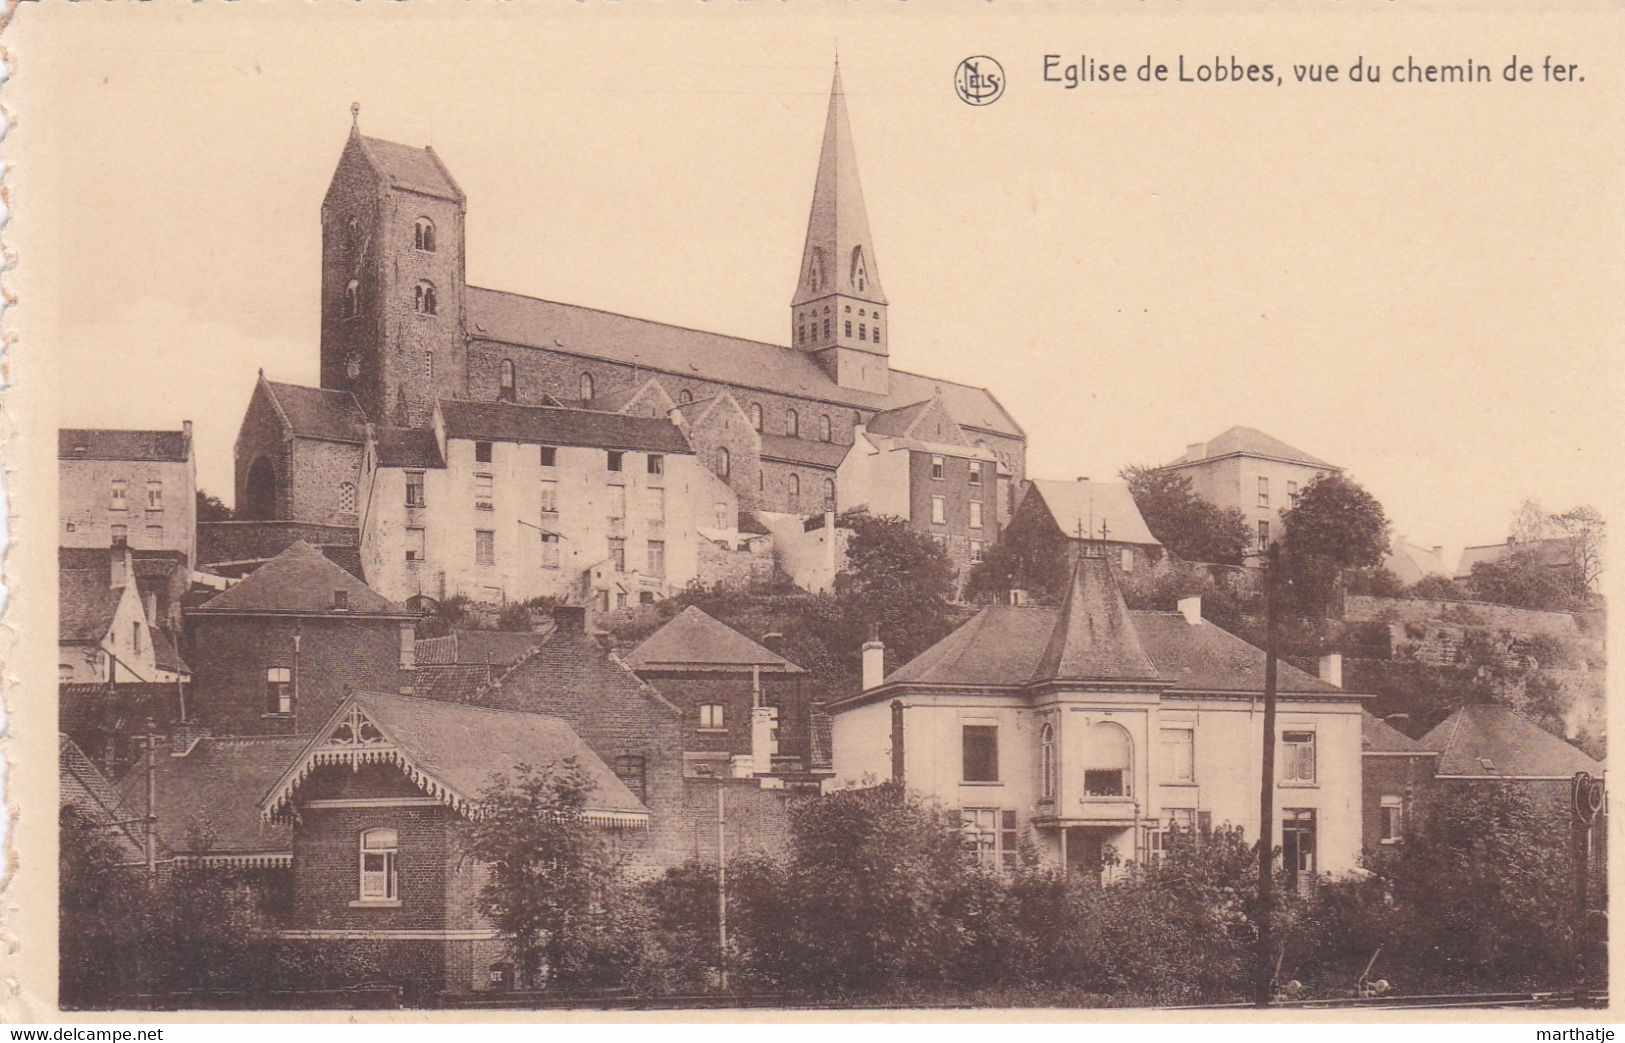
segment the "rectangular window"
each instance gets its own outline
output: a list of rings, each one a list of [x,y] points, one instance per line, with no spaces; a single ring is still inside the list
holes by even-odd
[[[972,852],[979,863],[990,868],[1008,871],[1016,869],[1019,858],[1019,834],[1016,811],[1009,809],[985,808],[964,808],[961,813],[963,834],[966,847]]]
[[[621,472],[623,469],[624,453],[620,451],[607,451],[606,457],[607,463],[607,470],[611,472]]]
[[[618,537],[613,537],[608,540],[610,558],[615,572],[626,572],[626,539]]]
[[[852,324],[851,320],[844,320],[844,335],[849,339],[852,335]]]
[[[655,576],[665,576],[665,541],[649,540],[647,549],[648,572]]]
[[[543,480],[540,484],[540,503],[541,511],[544,516],[552,516],[556,519],[558,511],[558,482],[553,480]]]
[[[128,533],[127,526],[119,524],[115,524],[111,526],[111,543],[113,547],[127,545],[128,541]]]
[[[557,449],[552,446],[541,446],[539,449],[539,458],[540,466],[546,468],[551,468],[556,466],[556,459]]]
[[[1387,794],[1381,797],[1381,831],[1380,842],[1384,844],[1395,844],[1402,838],[1404,833],[1404,799],[1398,795]]]
[[[406,473],[405,502],[406,507],[420,507],[425,506],[424,479],[424,472],[418,471],[410,471]]]
[[[494,509],[494,476],[490,474],[474,474],[475,506],[477,510],[490,511]]]
[[[495,533],[491,530],[477,530],[475,534],[476,538],[476,564],[483,566],[493,566],[495,562],[494,543]]]
[[[1267,507],[1270,503],[1269,485],[1269,481],[1267,477],[1261,476],[1258,479],[1257,501],[1259,506]]]
[[[1096,769],[1086,768],[1084,772],[1084,785],[1085,795],[1089,797],[1127,797],[1127,772],[1122,769]]]
[[[1283,809],[1282,832],[1283,861],[1289,879],[1296,885],[1301,874],[1312,874],[1316,872],[1316,812],[1312,809],[1288,809]]]
[[[389,902],[398,898],[397,877],[398,835],[395,829],[379,828],[365,831],[360,837],[360,874],[359,895],[360,901]]]
[[[405,561],[425,561],[426,543],[426,533],[423,527],[407,527],[406,534]]]
[[[1135,565],[1135,557],[1132,548],[1122,548],[1120,552],[1120,562],[1122,571],[1126,573],[1133,573]]]
[[[153,546],[161,546],[164,540],[165,528],[160,525],[150,525],[145,527],[144,532],[147,542]]]
[[[1190,727],[1165,727],[1160,730],[1161,744],[1161,757],[1165,771],[1164,777],[1166,782],[1185,783],[1194,782],[1194,729]]]
[[[932,522],[935,524],[946,524],[946,501],[945,497],[935,495],[931,497]]]
[[[984,541],[974,539],[969,541],[970,555],[970,560],[972,564],[980,564],[984,559]]]
[[[939,455],[933,455],[931,459],[931,478],[934,480],[944,480],[945,476],[945,461],[943,456]]]
[[[290,669],[286,667],[272,667],[266,669],[266,687],[265,712],[269,714],[288,715],[293,712],[293,689]]]
[[[969,524],[971,528],[979,529],[983,527],[983,505],[981,501],[969,501],[969,514],[970,520]]]
[[[622,755],[615,758],[614,769],[617,776],[640,801],[646,800],[646,783],[645,758],[637,755]]]
[[[1284,731],[1282,735],[1283,759],[1283,780],[1290,783],[1313,783],[1316,779],[1315,731]]]
[[[1298,484],[1296,481],[1288,481],[1286,485],[1289,502],[1291,506],[1296,507],[1298,504],[1300,496]]]
[[[127,509],[127,493],[128,481],[121,479],[112,480],[111,489],[111,510],[122,511]]]
[[[1257,536],[1257,549],[1259,553],[1263,553],[1268,550],[1270,542],[1270,523],[1265,520],[1260,520],[1257,524],[1258,529]]]
[[[982,463],[979,461],[971,461],[969,464],[969,485],[978,486],[982,484]]]
[[[724,704],[704,704],[699,707],[699,729],[704,730],[725,730]]]
[[[148,510],[156,511],[163,509],[162,483],[158,481],[148,481],[146,486],[147,502],[146,506]]]
[[[558,536],[545,532],[542,536],[542,564],[544,568],[556,569],[561,567],[560,558],[560,542]]]
[[[998,728],[994,725],[977,725],[967,724],[962,726],[963,780],[969,782],[998,782]]]
[[[646,459],[647,465],[647,473],[650,475],[663,475],[664,471],[664,457],[660,454],[649,454]]]
[[[475,461],[481,463],[488,463],[492,462],[492,443],[488,441],[475,441]]]
[[[624,519],[626,515],[626,487],[617,485],[608,487],[609,508],[608,515],[611,519]]]

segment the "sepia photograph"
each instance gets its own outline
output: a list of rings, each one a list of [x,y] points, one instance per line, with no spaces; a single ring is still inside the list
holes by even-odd
[[[1074,1021],[1109,1012],[1193,1020],[1433,1013],[1587,1023],[1607,1014],[1609,994],[1608,519],[1619,493],[1625,206],[1621,12],[1565,3],[1545,22],[1490,4],[1215,5],[825,5],[73,4],[22,2],[5,25],[7,627],[8,1022],[68,1023],[118,1012],[182,1021],[302,1010],[319,1020],[420,1012],[542,1020],[568,1011],[900,1014],[983,1010]],[[56,591],[56,679],[48,674],[49,591]]]

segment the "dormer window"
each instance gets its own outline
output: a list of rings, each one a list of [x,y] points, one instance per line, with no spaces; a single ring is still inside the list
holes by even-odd
[[[431,253],[435,252],[435,227],[432,221],[426,217],[419,217],[416,221],[414,227],[414,248],[419,251]]]
[[[860,245],[853,248],[851,262],[851,282],[859,292],[863,292],[866,288],[867,275],[862,246]]]
[[[414,287],[414,311],[420,314],[437,315],[437,300],[435,287],[429,281],[421,281]]]

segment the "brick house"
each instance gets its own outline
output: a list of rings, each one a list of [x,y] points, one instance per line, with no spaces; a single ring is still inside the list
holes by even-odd
[[[1365,849],[1399,842],[1411,831],[1419,827],[1424,819],[1439,758],[1438,752],[1425,747],[1367,711],[1362,717],[1362,842]]]
[[[186,614],[186,646],[193,669],[192,720],[217,735],[307,734],[326,720],[350,689],[403,690],[412,684],[416,616],[380,595],[301,540],[231,587]]]
[[[816,793],[820,780],[829,774],[827,762],[812,749],[812,696],[804,669],[710,616],[696,606],[689,606],[624,656],[628,666],[681,711],[684,736],[685,773],[757,778],[766,784],[810,786]]]
[[[123,543],[138,551],[171,551],[183,555],[188,565],[196,564],[196,465],[191,422],[184,420],[180,431],[60,429],[58,445],[59,493],[59,547],[102,548]]]
[[[1436,785],[1442,789],[1514,782],[1547,810],[1568,805],[1574,773],[1586,772],[1598,778],[1605,776],[1606,766],[1583,751],[1514,712],[1511,708],[1496,704],[1471,704],[1460,708],[1417,740],[1421,747],[1437,753]]]
[[[1149,530],[1125,482],[1080,480],[1073,482],[1034,479],[1029,482],[1008,528],[1012,539],[1064,540],[1069,565],[1084,557],[1100,557],[1109,561],[1117,572],[1125,575],[1155,567],[1166,559],[1166,550]]]
[[[1112,874],[1114,863],[1156,858],[1167,828],[1231,824],[1257,837],[1264,652],[1201,618],[1199,598],[1183,599],[1177,612],[1131,611],[1124,604],[1112,569],[1100,558],[1080,558],[1060,606],[989,606],[912,661],[881,678],[882,649],[876,641],[865,649],[864,691],[830,703],[837,783],[893,778],[962,812],[967,833],[988,865],[1009,866],[1029,838],[1042,858],[1073,871]],[[1277,821],[1269,826],[1294,875],[1354,869],[1361,847],[1361,713],[1365,697],[1281,663],[1279,669]]]
[[[617,834],[642,832],[649,823],[649,811],[565,723],[553,717],[376,692],[357,692],[346,698],[263,791],[258,810],[267,826],[287,829],[291,844],[291,906],[283,937],[374,955],[380,973],[417,996],[439,992],[468,992],[515,985],[504,942],[478,912],[474,901],[485,879],[484,867],[463,855],[455,838],[456,819],[475,808],[493,777],[523,763],[540,767],[572,758],[594,784],[583,813],[588,822]]]

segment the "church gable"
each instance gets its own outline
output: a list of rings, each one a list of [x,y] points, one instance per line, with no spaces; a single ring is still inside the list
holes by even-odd
[[[677,404],[657,379],[651,377],[627,395],[616,411],[626,415],[663,419],[669,417]]]

